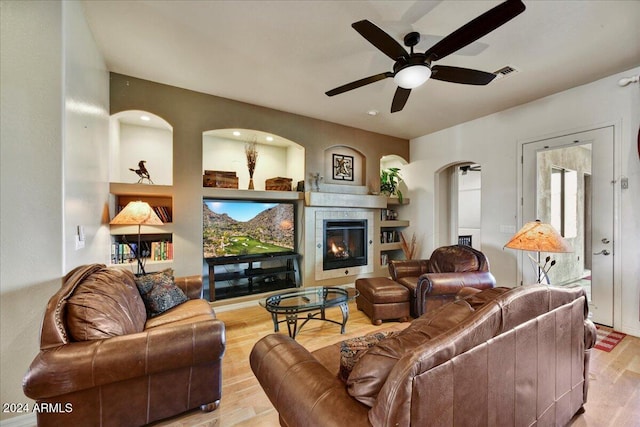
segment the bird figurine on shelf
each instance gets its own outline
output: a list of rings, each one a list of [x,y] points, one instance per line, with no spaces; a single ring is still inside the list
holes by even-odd
[[[138,169],[129,168],[129,171],[130,170],[136,173],[139,177],[138,183],[144,183],[145,180],[147,180],[149,184],[154,184],[150,177],[149,171],[146,169],[145,165],[146,161],[145,160],[141,160],[138,164]]]

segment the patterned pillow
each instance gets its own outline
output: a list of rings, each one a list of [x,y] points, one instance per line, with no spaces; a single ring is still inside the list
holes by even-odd
[[[368,335],[354,338],[343,341],[340,344],[340,369],[338,375],[340,379],[346,383],[348,377],[357,361],[362,357],[367,350],[375,345],[385,338],[396,333],[392,331],[384,331]]]
[[[169,269],[161,272],[147,274],[136,278],[135,281],[146,308],[148,318],[154,317],[174,307],[187,301],[188,299],[182,290],[174,284],[173,270]]]

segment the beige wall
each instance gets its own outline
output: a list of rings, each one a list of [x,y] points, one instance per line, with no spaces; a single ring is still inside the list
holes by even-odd
[[[209,130],[235,128],[259,130],[285,138],[303,146],[305,150],[305,168],[307,174],[324,170],[325,149],[336,146],[348,147],[364,155],[367,161],[363,184],[375,190],[379,185],[379,160],[383,155],[394,154],[409,159],[409,141],[297,115],[174,87],[113,73],[111,77],[111,97],[110,106],[112,114],[128,110],[143,110],[160,116],[173,127],[174,249],[174,268],[177,275],[199,274],[202,267],[202,236],[201,221],[202,185],[202,133]]]

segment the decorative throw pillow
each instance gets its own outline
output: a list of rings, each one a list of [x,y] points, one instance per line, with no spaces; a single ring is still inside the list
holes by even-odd
[[[134,275],[129,271],[116,268],[108,268],[104,267],[85,278],[80,282],[66,302],[66,327],[74,341],[81,341],[102,339],[141,332],[144,328],[147,317],[144,304],[134,281]]]
[[[184,293],[174,282],[173,271],[169,269],[161,272],[147,274],[136,278],[135,281],[146,308],[148,318],[154,317],[174,307],[187,301],[188,299]]]
[[[340,344],[340,367],[338,376],[342,381],[346,382],[355,364],[367,350],[389,336],[394,335],[395,331],[384,331],[368,335],[354,338],[343,341]]]

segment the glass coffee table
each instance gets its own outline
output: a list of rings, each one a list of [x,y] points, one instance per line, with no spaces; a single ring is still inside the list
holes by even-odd
[[[305,324],[310,320],[320,320],[337,324],[341,326],[341,334],[344,334],[349,314],[348,302],[356,298],[360,293],[354,288],[345,289],[338,287],[313,287],[311,288],[301,288],[297,290],[279,293],[260,300],[259,304],[271,314],[274,325],[274,332],[278,332],[280,323],[286,322],[290,338],[295,338]],[[342,313],[342,323],[325,317],[325,310],[331,307],[339,307]],[[298,326],[298,317],[299,313],[307,313],[306,317],[302,323]],[[284,316],[284,319],[280,320],[279,315]]]

